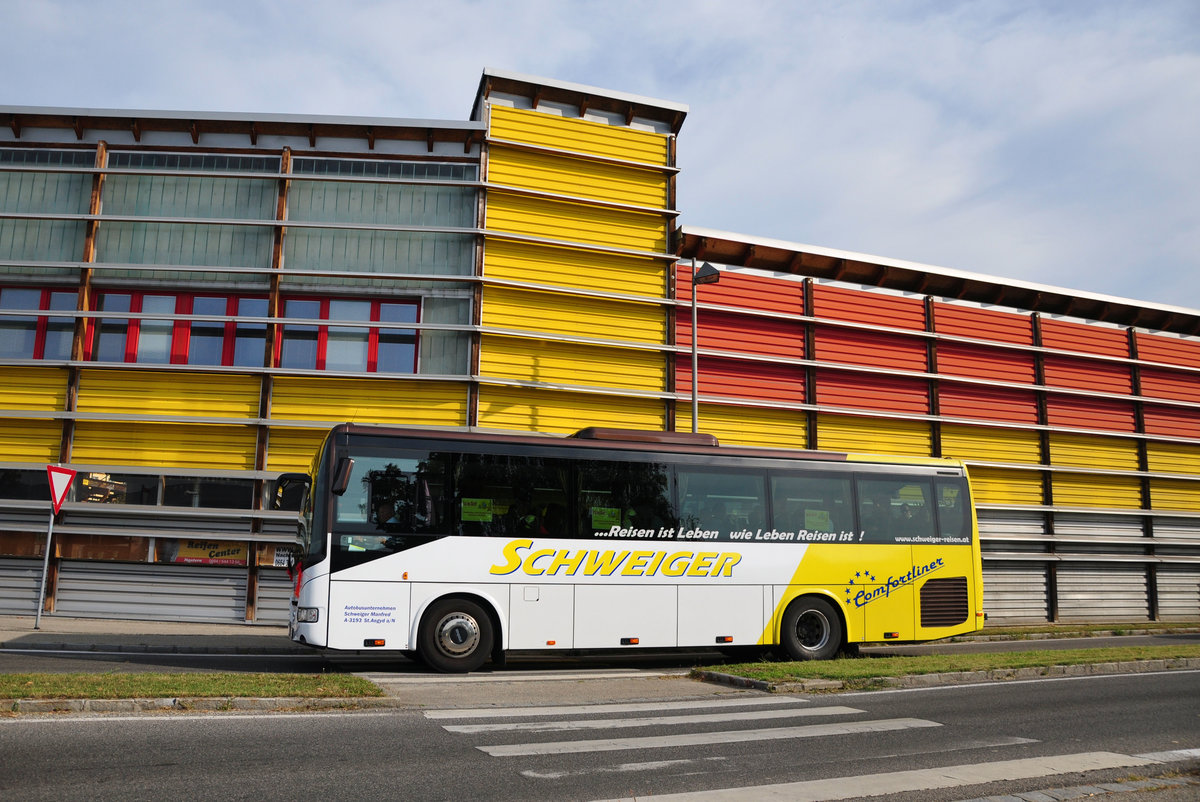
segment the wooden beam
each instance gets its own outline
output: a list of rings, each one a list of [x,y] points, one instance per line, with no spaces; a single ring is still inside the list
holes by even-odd
[[[78,116],[73,117],[73,128],[78,140],[83,140],[84,128]]]
[[[249,127],[249,136],[252,146],[256,146],[257,144],[258,133],[256,123],[251,123]]]
[[[427,130],[427,152],[432,153],[434,150],[435,140],[434,136],[434,132],[432,128]]]
[[[141,137],[141,125],[136,117],[131,123],[130,127],[135,140],[135,141],[140,143]]]
[[[373,126],[366,126],[366,137],[368,144],[368,150],[375,150],[375,132]]]
[[[579,104],[579,111],[580,117],[585,116],[587,111],[591,104],[592,100],[590,96],[585,95],[581,100]]]
[[[631,125],[633,118],[635,114],[635,110],[633,104],[629,104],[626,108],[625,113],[625,122],[626,126]]]
[[[308,138],[310,147],[315,149],[316,141],[316,137],[314,125],[310,124],[307,127]]]
[[[198,144],[199,133],[199,126],[197,121],[193,120],[190,124],[189,130],[193,144]]]
[[[18,115],[13,114],[10,119],[10,128],[12,129],[14,136],[19,139],[21,135],[21,124]]]

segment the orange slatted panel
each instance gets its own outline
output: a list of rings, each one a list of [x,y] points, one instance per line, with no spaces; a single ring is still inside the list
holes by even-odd
[[[1042,343],[1044,347],[1068,350],[1099,355],[1121,357],[1129,357],[1127,336],[1124,330],[1064,321],[1050,318],[1043,318],[1041,323],[1042,335]]]
[[[817,369],[817,402],[820,406],[864,409],[893,412],[924,414],[928,413],[928,383],[922,380],[871,374],[856,374],[837,371]]]
[[[1136,338],[1139,358],[1160,363],[1200,368],[1200,340],[1192,339],[1187,340],[1163,335],[1156,335],[1138,332]]]
[[[797,359],[804,359],[804,332],[802,324],[789,320],[755,318],[732,313],[699,310],[697,317],[700,336],[698,345],[702,349],[720,350]],[[676,343],[686,348],[691,347],[691,331],[690,310],[685,308],[678,311]]]
[[[1200,401],[1200,375],[1156,368],[1142,367],[1141,372],[1141,388],[1143,396],[1188,401]]]
[[[942,416],[953,418],[969,418],[1013,423],[1036,424],[1038,418],[1035,392],[992,387],[943,382],[939,390],[939,409]]]
[[[942,342],[937,345],[937,367],[940,374],[980,378],[1015,383],[1035,383],[1036,376],[1033,353],[1010,351],[998,348]]]
[[[921,331],[925,330],[924,302],[920,299],[816,284],[814,288],[814,315],[823,318],[872,324],[886,327],[910,329]]]
[[[1200,410],[1194,409],[1166,407],[1152,404],[1145,404],[1143,412],[1146,430],[1146,434],[1170,437],[1200,438]]]
[[[708,303],[739,307],[751,310],[801,315],[804,311],[802,282],[722,270],[720,281],[716,284],[702,285],[698,298],[700,304]],[[677,299],[683,302],[691,303],[691,265],[679,264],[677,271]]]
[[[1045,355],[1044,360],[1045,375],[1047,386],[1081,389],[1120,394],[1128,394],[1132,392],[1132,383],[1130,367],[1124,364],[1118,364],[1051,355]]]
[[[935,330],[940,333],[1009,343],[1029,345],[1033,343],[1031,319],[1028,315],[1021,315],[939,302],[934,304]]]
[[[1051,396],[1046,401],[1048,423],[1052,426],[1080,429],[1087,429],[1129,432],[1135,431],[1135,419],[1133,403],[1129,402],[1100,399]]]
[[[815,336],[816,360],[911,371],[924,371],[926,367],[927,350],[925,340],[894,334],[879,333],[868,331],[819,327]]]
[[[799,403],[804,402],[804,368],[786,364],[751,362],[714,358],[701,358],[699,362],[700,394],[704,396],[717,396],[747,399]],[[676,391],[687,394],[691,392],[690,371],[690,360],[680,356],[678,363]]]

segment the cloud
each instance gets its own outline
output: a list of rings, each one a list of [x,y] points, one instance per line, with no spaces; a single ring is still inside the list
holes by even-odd
[[[457,119],[466,117],[483,67],[495,67],[688,103],[692,110],[680,136],[679,204],[685,223],[1173,304],[1196,305],[1200,292],[1200,155],[1200,7],[1190,0],[1149,3],[1113,0],[1084,3],[1004,2],[674,2],[668,3],[445,0],[441,2],[162,2],[45,0],[0,6],[0,44],[22,73],[4,88],[7,104],[324,114]]]

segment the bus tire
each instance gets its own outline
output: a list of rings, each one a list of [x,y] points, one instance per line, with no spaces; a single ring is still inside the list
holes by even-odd
[[[781,626],[781,645],[789,658],[800,661],[832,659],[842,647],[843,629],[841,619],[837,611],[829,601],[817,596],[804,596],[793,601],[783,615]]]
[[[431,605],[424,615],[418,634],[418,653],[429,667],[444,673],[466,673],[480,668],[490,656],[494,639],[491,619],[480,605],[470,600],[452,598],[440,600]]]

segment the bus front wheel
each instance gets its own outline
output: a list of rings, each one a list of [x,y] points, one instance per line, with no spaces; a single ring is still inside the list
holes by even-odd
[[[781,627],[781,645],[788,656],[794,660],[821,660],[833,658],[842,646],[842,626],[840,617],[832,604],[820,597],[810,596],[797,599],[790,604],[783,616]]]
[[[486,612],[476,603],[463,599],[445,599],[434,603],[427,611],[423,618],[418,637],[418,651],[426,663],[435,670],[447,673],[466,673],[480,668],[491,654],[493,643],[493,634],[491,621]]]

